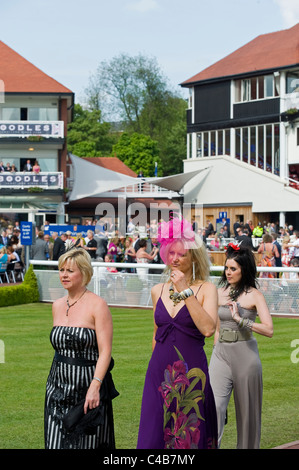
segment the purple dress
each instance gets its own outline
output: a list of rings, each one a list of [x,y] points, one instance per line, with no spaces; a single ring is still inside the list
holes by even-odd
[[[158,327],[156,335],[156,344],[148,366],[143,393],[137,449],[197,449],[217,448],[217,419],[214,398],[209,379],[207,359],[204,350],[204,337],[196,327],[185,304],[181,307],[174,319],[170,316],[160,296],[157,303],[155,313],[155,322]]]

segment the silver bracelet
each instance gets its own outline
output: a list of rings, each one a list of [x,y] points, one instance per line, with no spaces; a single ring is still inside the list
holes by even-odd
[[[94,380],[96,380],[102,384],[103,382],[104,381],[99,378],[94,376],[93,379]]]
[[[184,300],[189,297],[193,295],[194,295],[194,293],[192,289],[190,288],[188,288],[186,289],[179,294],[181,298],[182,299]]]

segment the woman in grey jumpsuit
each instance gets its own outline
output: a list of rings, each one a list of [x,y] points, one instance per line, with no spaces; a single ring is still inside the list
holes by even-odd
[[[219,318],[214,343],[214,347],[209,369],[211,383],[216,403],[218,426],[218,446],[220,446],[224,428],[226,411],[230,398],[233,389],[234,395],[237,429],[237,449],[254,449],[259,448],[261,431],[262,390],[262,368],[256,340],[253,336],[252,332],[271,337],[273,333],[273,323],[264,296],[257,288],[255,259],[251,250],[231,243],[228,247],[224,271],[218,291],[218,310]],[[255,323],[255,319],[258,314],[259,323]]]

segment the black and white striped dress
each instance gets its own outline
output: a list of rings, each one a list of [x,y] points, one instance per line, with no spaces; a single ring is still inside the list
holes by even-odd
[[[45,449],[115,449],[112,401],[105,402],[104,424],[96,428],[95,434],[90,435],[73,432],[67,432],[63,424],[63,419],[66,413],[75,405],[84,398],[94,375],[95,365],[98,358],[98,351],[96,334],[93,329],[76,327],[56,326],[51,330],[50,340],[55,351],[55,354],[46,385],[45,410]],[[57,354],[72,360],[76,365],[57,360]],[[85,362],[90,365],[77,365],[77,361]]]

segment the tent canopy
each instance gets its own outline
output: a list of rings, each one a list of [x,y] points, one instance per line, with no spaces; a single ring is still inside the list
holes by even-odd
[[[70,154],[74,170],[74,181],[72,191],[69,197],[69,202],[88,197],[97,197],[105,192],[121,188],[126,186],[138,184],[141,180],[175,192],[179,192],[189,180],[199,174],[203,169],[160,178],[138,178],[132,177],[110,170],[104,168],[87,161],[72,154]]]

